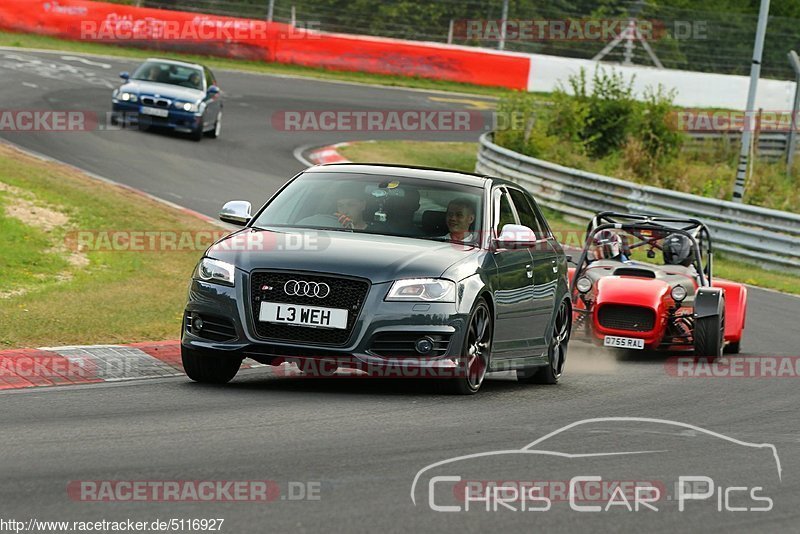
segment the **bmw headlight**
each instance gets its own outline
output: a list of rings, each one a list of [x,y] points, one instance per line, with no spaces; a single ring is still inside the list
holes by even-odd
[[[121,100],[126,102],[130,102],[134,103],[138,101],[138,98],[136,94],[127,92],[121,92],[118,97]]]
[[[191,112],[199,112],[199,104],[190,102],[176,102],[175,105],[178,108],[184,111]]]
[[[425,279],[412,279],[398,280],[394,282],[385,300],[388,301],[413,301],[436,302],[455,302],[455,282],[444,279],[423,278]]]
[[[202,258],[198,265],[196,272],[197,277],[204,281],[234,286],[235,282],[235,269],[234,265],[222,261],[209,258]]]

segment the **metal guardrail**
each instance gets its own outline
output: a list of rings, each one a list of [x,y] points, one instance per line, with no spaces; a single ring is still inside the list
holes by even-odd
[[[777,161],[786,157],[788,141],[788,132],[759,132],[754,140],[756,157],[772,161]],[[709,142],[728,142],[737,155],[742,135],[741,131],[719,131],[717,132],[687,132],[688,139],[686,145],[697,151],[712,149],[712,145],[708,145]],[[800,149],[800,144],[795,149],[796,154]]]
[[[476,172],[508,179],[526,187],[540,203],[559,212],[587,220],[599,211],[642,212],[665,216],[693,217],[703,221],[710,229],[716,248],[730,256],[756,263],[768,269],[788,271],[800,274],[800,214],[796,214],[687,194],[633,183],[593,173],[566,167],[520,154],[494,144],[490,132],[480,137]]]

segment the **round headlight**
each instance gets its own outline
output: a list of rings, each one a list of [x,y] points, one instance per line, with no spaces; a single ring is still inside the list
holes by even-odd
[[[131,97],[130,93],[122,93],[121,98],[124,101],[129,101]]]
[[[576,285],[579,292],[583,293],[587,293],[592,287],[592,281],[588,277],[584,276],[577,280]]]
[[[188,102],[183,104],[183,110],[187,111],[191,111],[193,108],[193,104]]]
[[[682,286],[678,285],[673,287],[671,291],[671,297],[677,302],[681,302],[686,298],[687,294],[687,290]]]

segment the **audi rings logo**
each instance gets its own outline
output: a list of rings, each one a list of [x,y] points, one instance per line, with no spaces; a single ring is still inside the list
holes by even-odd
[[[322,298],[327,297],[330,293],[330,287],[325,283],[310,282],[304,281],[288,280],[284,286],[284,291],[287,295],[294,296],[300,296]]]

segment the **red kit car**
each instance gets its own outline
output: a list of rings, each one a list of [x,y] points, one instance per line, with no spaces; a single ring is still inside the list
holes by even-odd
[[[707,227],[697,220],[604,212],[595,216],[588,226],[586,244],[575,267],[570,268],[570,275],[573,309],[573,333],[576,338],[584,338],[607,347],[627,349],[674,351],[693,350],[696,355],[717,358],[725,351],[738,354],[745,324],[747,289],[743,284],[712,278],[712,241]]]

